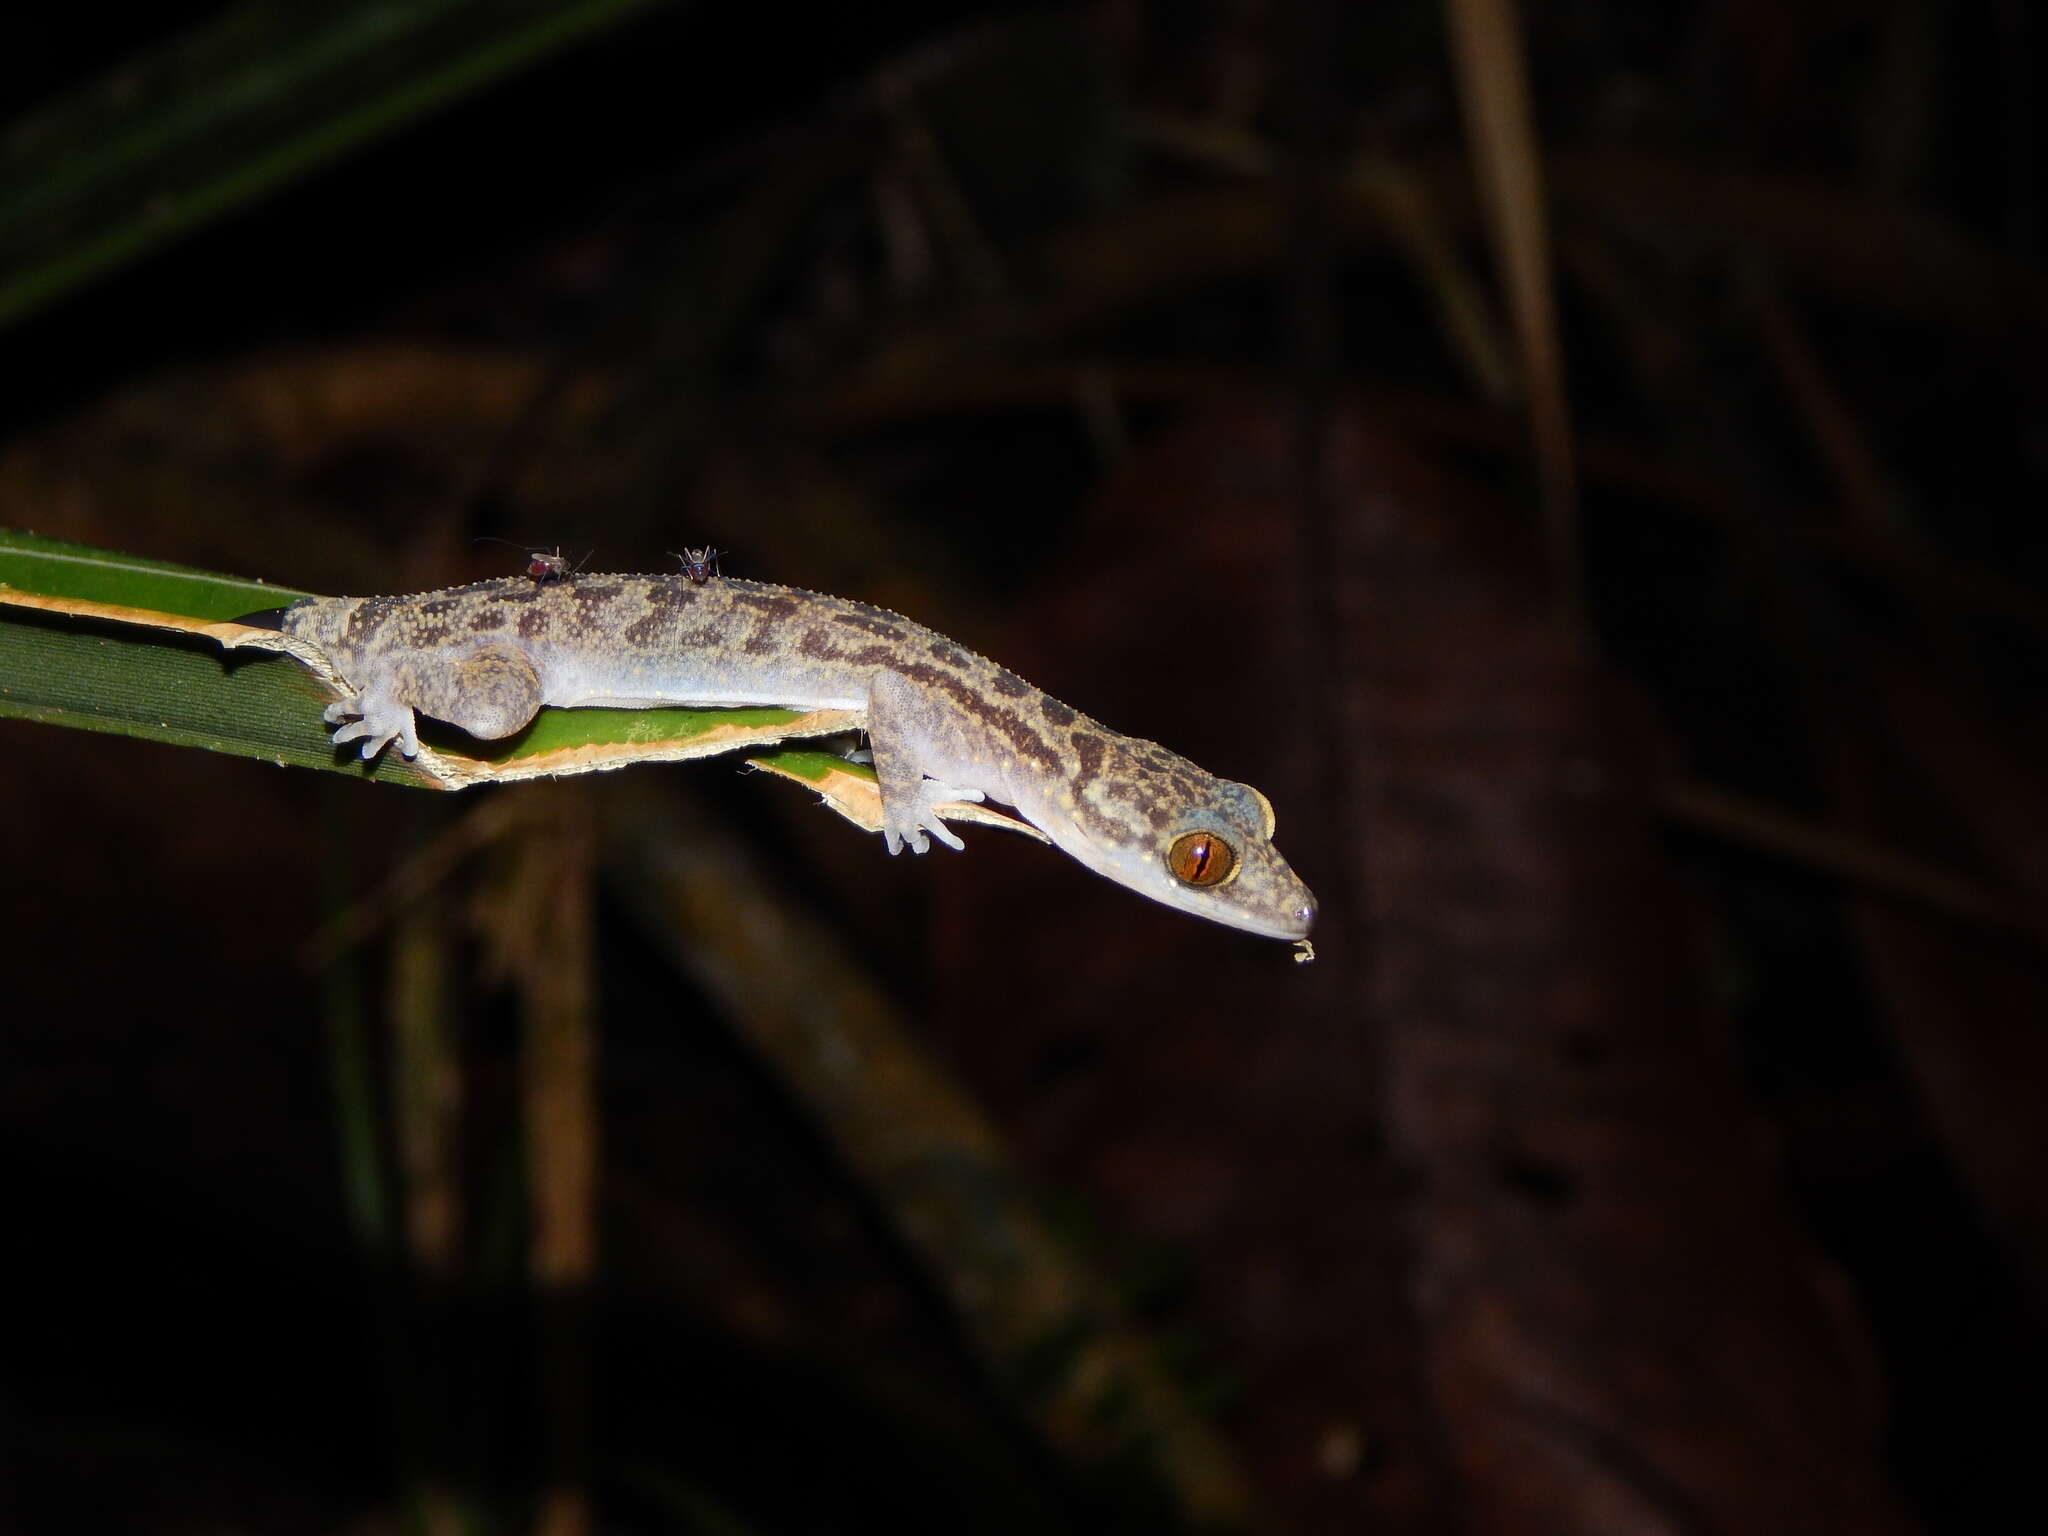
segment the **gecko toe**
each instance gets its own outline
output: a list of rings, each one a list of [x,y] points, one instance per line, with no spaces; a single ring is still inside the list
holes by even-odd
[[[890,854],[894,855],[906,848],[914,854],[921,855],[929,850],[929,842],[923,827],[913,827],[904,832],[892,828],[885,829],[885,843]]]

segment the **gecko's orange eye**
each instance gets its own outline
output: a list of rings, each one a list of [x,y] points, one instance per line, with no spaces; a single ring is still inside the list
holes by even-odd
[[[1218,885],[1232,873],[1238,857],[1230,844],[1215,832],[1197,831],[1183,834],[1170,845],[1166,857],[1170,871],[1181,882],[1198,888]]]

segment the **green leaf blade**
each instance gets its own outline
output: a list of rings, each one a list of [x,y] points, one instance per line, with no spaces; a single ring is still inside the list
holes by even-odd
[[[41,596],[69,598],[157,611],[212,622],[228,621],[254,611],[286,605],[312,594],[300,590],[45,537],[24,531],[0,529],[0,586]]]
[[[304,668],[283,655],[224,651],[208,640],[0,606],[0,716],[156,741],[391,782],[424,783],[420,770],[389,753],[367,766],[335,752],[320,718],[320,686]]]

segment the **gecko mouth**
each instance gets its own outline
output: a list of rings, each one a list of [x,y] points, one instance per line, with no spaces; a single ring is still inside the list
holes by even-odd
[[[1319,909],[1312,898],[1305,898],[1280,914],[1269,917],[1263,913],[1224,905],[1186,905],[1176,902],[1169,902],[1213,921],[1266,938],[1294,942],[1305,940],[1314,924]]]
[[[1313,926],[1316,911],[1312,903],[1290,911],[1287,920],[1278,922],[1254,921],[1241,925],[1265,937],[1292,942],[1297,942],[1307,938]]]

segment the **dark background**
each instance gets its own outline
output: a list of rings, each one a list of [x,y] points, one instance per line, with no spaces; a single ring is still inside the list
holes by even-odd
[[[2040,20],[2018,3],[1533,5],[1503,34],[1499,6],[1240,2],[1037,10],[644,6],[15,313],[0,338],[0,524],[326,592],[405,591],[516,571],[531,547],[642,571],[709,541],[729,572],[886,603],[961,639],[1091,713],[1269,794],[1283,850],[1324,901],[1315,961],[1144,902],[1046,849],[970,828],[968,853],[895,860],[790,789],[716,762],[452,798],[1,719],[0,1181],[13,1303],[0,1338],[0,1525],[18,1530],[1143,1530],[1656,1532],[1976,1529],[2033,1493],[2048,1277],[2043,739]],[[470,3],[332,80],[32,217],[6,200],[115,141],[67,111],[221,101],[309,35],[261,6],[231,68],[170,69],[165,50],[225,24],[212,6],[161,5],[141,24],[57,11],[0,52],[0,276],[70,259],[102,221],[222,175],[435,58],[478,58],[545,7]],[[1490,107],[1543,170],[1546,265],[1511,299],[1481,143]],[[1472,58],[1518,37],[1534,115]],[[1558,373],[1524,327],[1546,306],[1558,317]],[[340,912],[360,920],[353,946],[308,948]]]

